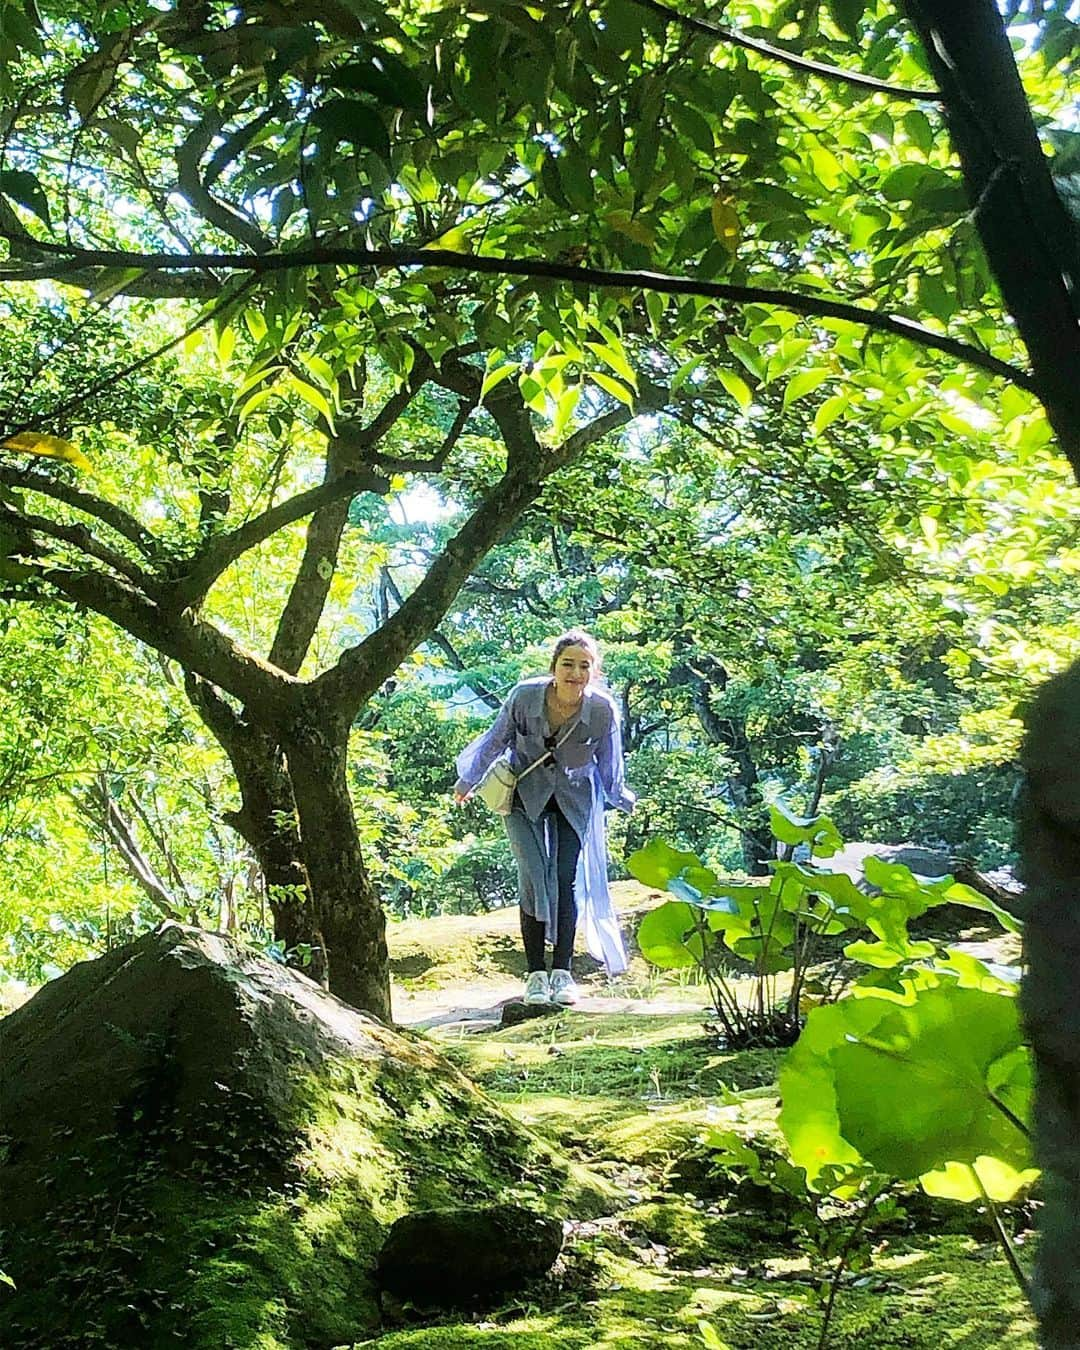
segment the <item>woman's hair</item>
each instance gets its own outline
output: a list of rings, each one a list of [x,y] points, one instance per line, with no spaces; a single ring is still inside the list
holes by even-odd
[[[560,655],[567,647],[578,646],[584,649],[590,656],[592,665],[591,676],[595,677],[600,673],[601,663],[601,655],[597,642],[592,636],[580,629],[570,629],[557,638],[554,644],[550,664],[550,670],[554,671]]]

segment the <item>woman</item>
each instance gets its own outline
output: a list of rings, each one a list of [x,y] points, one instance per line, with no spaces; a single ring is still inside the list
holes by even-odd
[[[618,713],[612,697],[597,681],[601,659],[594,639],[580,630],[570,630],[555,641],[549,675],[520,681],[511,691],[491,728],[464,749],[457,759],[456,801],[464,801],[498,757],[508,752],[511,766],[517,775],[548,754],[547,760],[520,779],[505,826],[518,867],[521,932],[528,966],[524,1000],[528,1004],[573,1004],[579,995],[570,967],[579,913],[584,917],[587,948],[614,974],[626,969],[626,957],[608,889],[604,808],[609,805],[630,812],[636,798],[623,783],[623,760]],[[545,942],[554,949],[550,977],[545,963]]]

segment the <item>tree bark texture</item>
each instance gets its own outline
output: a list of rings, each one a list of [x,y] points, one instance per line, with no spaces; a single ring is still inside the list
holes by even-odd
[[[1042,1327],[1042,1344],[1050,1350],[1076,1347],[1080,1325],[1080,1263],[1076,1260],[1080,1238],[1080,1000],[1077,996],[1077,974],[1080,969],[1080,663],[1044,686],[1029,716],[1023,760],[1027,777],[1026,798],[1021,815],[1021,848],[1027,889],[1025,943],[1030,965],[1022,987],[1023,1007],[1036,1061],[1036,1152],[1044,1173],[1044,1206],[1035,1279],[1035,1303]]]
[[[316,918],[326,948],[333,994],[387,1022],[391,1016],[388,954],[385,937],[385,919],[377,893],[363,862],[347,782],[348,722],[332,722],[313,701],[310,716],[298,718],[281,739],[299,822],[301,855],[315,901]]]
[[[917,31],[944,99],[952,142],[959,155],[979,234],[1006,304],[1029,353],[1037,391],[1067,457],[1080,475],[1080,244],[1044,156],[1003,21],[994,0],[905,0],[902,8]]]
[[[315,915],[310,882],[303,865],[296,807],[278,740],[235,711],[203,682],[189,677],[186,683],[188,697],[229,758],[241,795],[241,810],[224,814],[224,818],[252,848],[263,876],[274,925],[274,938],[291,954],[306,946],[313,955],[306,972],[325,986],[329,977],[324,946]]]

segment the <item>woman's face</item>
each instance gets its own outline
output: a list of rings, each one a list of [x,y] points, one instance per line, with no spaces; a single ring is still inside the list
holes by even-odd
[[[592,657],[584,647],[573,645],[565,648],[560,652],[555,662],[553,672],[556,695],[566,703],[574,702],[581,698],[591,678],[593,667]]]

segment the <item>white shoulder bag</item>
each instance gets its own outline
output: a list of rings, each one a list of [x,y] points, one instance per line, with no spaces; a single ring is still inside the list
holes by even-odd
[[[495,813],[501,815],[509,815],[512,809],[513,797],[519,782],[536,768],[551,758],[555,749],[562,745],[576,725],[576,720],[549,749],[519,774],[514,773],[507,758],[501,757],[490,766],[474,790],[474,795]]]

